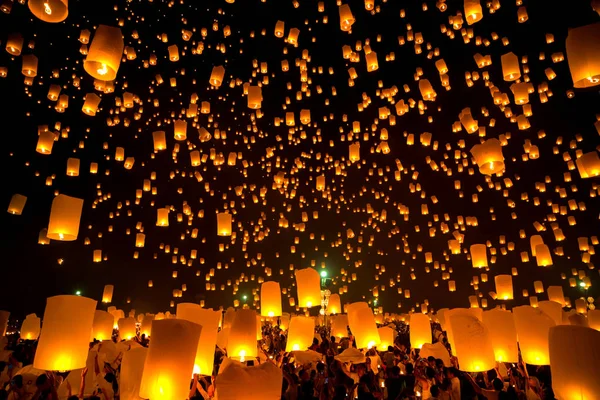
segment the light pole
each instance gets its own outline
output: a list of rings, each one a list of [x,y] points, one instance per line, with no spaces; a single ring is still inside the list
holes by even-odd
[[[321,305],[320,314],[323,315],[325,328],[329,337],[328,322],[327,317],[328,315],[327,308],[331,294],[330,290],[326,288],[327,284],[327,271],[323,270],[320,272],[321,280]]]

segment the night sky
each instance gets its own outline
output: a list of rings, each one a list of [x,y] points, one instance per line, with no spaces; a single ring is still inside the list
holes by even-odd
[[[18,315],[42,313],[46,297],[76,292],[100,300],[104,284],[116,285],[112,305],[141,312],[174,311],[169,301],[205,301],[206,307],[233,306],[233,299],[252,298],[260,277],[281,282],[284,309],[290,311],[287,295],[296,296],[292,268],[326,267],[333,291],[348,285],[341,302],[374,301],[373,288],[379,287],[379,303],[385,312],[407,313],[427,299],[431,308],[469,307],[468,296],[481,293],[489,306],[529,304],[521,290],[534,294],[533,281],[562,286],[571,301],[582,296],[597,297],[600,283],[591,237],[599,234],[598,178],[581,179],[578,169],[570,170],[562,155],[597,151],[600,141],[594,124],[600,109],[599,86],[574,90],[564,42],[570,29],[600,21],[588,1],[550,2],[522,1],[530,19],[519,24],[515,2],[505,0],[493,14],[482,0],[483,20],[461,28],[473,31],[469,44],[448,20],[463,10],[463,1],[447,0],[447,11],[441,12],[433,1],[375,1],[375,11],[366,11],[364,1],[347,1],[356,20],[350,33],[341,31],[336,1],[324,0],[324,13],[313,0],[170,1],[93,2],[71,0],[66,21],[51,24],[35,18],[26,4],[14,3],[10,13],[0,13],[0,67],[7,67],[7,76],[0,79],[3,183],[0,199],[6,208],[15,192],[28,197],[22,215],[0,214],[2,285],[0,307]],[[89,29],[91,44],[97,25],[120,26],[126,47],[134,48],[137,58],[121,62],[112,94],[94,89],[94,78],[84,71],[79,32]],[[56,192],[85,199],[77,241],[38,245],[39,231],[48,227],[51,204]],[[500,57],[507,52],[515,52],[535,91],[529,95],[531,127],[522,131],[506,114],[509,107],[514,117],[524,114],[503,78]],[[478,171],[469,150],[483,139],[507,137],[504,175],[487,177]],[[8,35],[19,32],[24,38],[22,55],[35,54],[39,59],[37,76],[28,87],[21,72],[22,56],[12,56],[4,50]],[[422,100],[415,74],[419,67],[438,95],[420,114],[418,104],[403,115],[397,115],[395,103]],[[495,274],[509,274],[514,266],[514,301],[491,300]],[[459,217],[476,217],[479,225],[465,227],[462,254],[450,255],[447,245]],[[553,253],[553,266],[539,268],[531,253],[529,237],[539,233]],[[36,153],[39,125],[62,133],[49,156]],[[489,271],[474,269],[468,257],[469,245],[488,242]],[[451,129],[467,106],[486,136]],[[231,211],[236,239],[217,236],[216,212]],[[248,107],[242,84],[262,85],[261,116]],[[50,84],[58,84],[69,98],[68,108],[61,114],[47,97]],[[210,158],[196,168],[190,165],[190,151],[222,153],[226,164],[216,166]],[[193,94],[210,103],[210,113],[187,118],[185,114]],[[297,48],[273,34],[277,20],[285,21],[285,39],[292,27],[301,30]],[[103,99],[95,118],[81,112],[86,93],[95,93]],[[506,108],[495,104],[483,77],[486,71],[494,85],[511,100]],[[573,268],[591,277],[591,288],[569,288]],[[187,119],[187,141],[174,141],[172,120]],[[224,65],[226,78],[218,89],[208,82],[213,66]],[[367,42],[378,57],[379,70],[367,72],[364,47]],[[447,63],[451,90],[442,87],[435,62],[441,58]],[[136,192],[155,171],[157,195],[145,191],[136,205]],[[152,131],[165,130],[168,149],[154,153]],[[156,208],[171,207],[169,227],[156,227]],[[119,108],[114,101],[128,91],[139,99],[133,108]],[[114,158],[117,146],[136,162],[130,171]],[[67,158],[80,158],[79,177],[66,176]],[[348,163],[348,144],[360,141],[360,162]],[[583,262],[578,237],[589,237],[591,262]],[[569,199],[586,205],[561,216],[551,206],[568,207]],[[417,55],[408,29],[423,35],[422,52]],[[492,65],[480,69],[474,61],[474,54],[491,55]],[[524,161],[526,143],[539,147],[539,158]],[[134,247],[138,221],[147,237],[143,248]],[[305,92],[297,63],[308,54]],[[348,45],[360,57],[357,63],[343,58],[342,46]],[[441,274],[450,270],[458,291],[450,292]],[[206,291],[206,276],[213,267],[216,291]],[[194,219],[176,220],[186,201]],[[176,43],[180,61],[169,61],[167,48]],[[431,146],[423,146],[418,139],[424,131],[432,134]],[[379,108],[387,107],[396,120],[379,119]],[[326,175],[326,191],[316,191],[316,177]],[[487,272],[489,282],[473,287],[472,279]],[[311,124],[300,124],[300,110],[310,110]],[[562,229],[566,239],[557,243],[551,223]],[[226,165],[230,152],[242,153],[235,166]],[[295,127],[285,126],[285,112],[295,113]],[[516,246],[504,256],[500,236]],[[295,229],[305,211],[308,215],[304,233]],[[360,133],[348,141],[354,121],[360,121]],[[107,260],[93,263],[93,251],[100,249]],[[548,84],[547,102],[542,104],[538,89]],[[213,137],[202,142],[197,132],[205,127]],[[348,68],[354,67],[358,76],[350,88]],[[172,299],[172,291],[187,286],[182,298]],[[398,88],[391,98],[380,97],[382,90]],[[284,173],[285,183],[275,188],[275,176]],[[565,61],[553,63],[552,54],[562,52]],[[182,29],[194,32],[189,42],[182,39]],[[277,226],[282,215],[289,221],[288,229]],[[557,78],[549,80],[544,70],[551,67]],[[98,174],[90,174],[90,162],[98,163]],[[521,262],[522,251],[529,252],[530,262]],[[282,72],[281,60],[289,61],[289,71]],[[158,65],[145,65],[154,53]],[[428,251],[437,264],[424,262]],[[407,145],[407,135],[414,134],[414,145]],[[543,224],[545,230],[538,233],[533,223]],[[260,63],[267,63],[268,73],[260,72]],[[242,197],[235,194],[237,186],[244,186]],[[422,215],[421,204],[427,204],[429,214]],[[380,151],[384,139],[391,152]],[[471,73],[472,87],[467,86],[466,73]],[[554,34],[554,43],[547,43],[547,33]],[[455,149],[462,152],[460,161],[454,159]],[[397,291],[410,289],[410,299]],[[198,258],[190,260],[190,251],[197,250]],[[400,182],[394,178],[401,164]],[[177,247],[177,264],[171,261]],[[227,25],[232,34],[223,37]],[[199,237],[190,238],[195,227]]]

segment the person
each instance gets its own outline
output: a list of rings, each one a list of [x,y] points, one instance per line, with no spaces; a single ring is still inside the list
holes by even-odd
[[[529,377],[526,382],[527,382],[526,387],[526,396],[527,400],[542,400],[542,391],[540,383],[537,377]]]
[[[459,370],[454,367],[450,367],[446,369],[446,376],[450,383],[451,387],[450,388],[450,400],[461,400],[461,391],[459,375]]]
[[[439,400],[442,398],[440,397],[439,397],[441,392],[440,387],[437,385],[432,385],[430,388],[430,393],[431,395],[430,400]]]
[[[498,378],[493,378],[492,384],[493,390],[489,390],[481,387],[473,378],[470,374],[465,374],[466,378],[468,379],[472,386],[476,394],[484,397],[488,400],[498,400],[500,392],[504,389],[504,383]]]
[[[402,391],[403,387],[403,381],[400,377],[400,369],[398,366],[394,366],[387,370],[388,376],[385,381],[385,386],[387,389],[387,393],[388,395],[387,400],[396,400],[400,395]]]
[[[47,372],[37,377],[35,384],[37,389],[32,398],[32,400],[58,400],[58,396],[56,388],[56,384],[57,380],[53,373]]]
[[[25,400],[30,398],[33,393],[28,393],[25,386],[23,382],[23,375],[16,375],[10,380],[9,386],[7,400]]]
[[[395,366],[395,360],[394,349],[392,346],[388,346],[388,349],[383,358],[383,362],[386,369],[391,368]]]
[[[208,400],[214,398],[215,389],[214,384],[208,385],[206,379],[198,374],[193,374],[192,382],[192,386],[190,390],[189,397],[190,400],[194,399],[199,400]],[[204,388],[206,385],[206,391]],[[198,394],[201,396],[199,398]]]

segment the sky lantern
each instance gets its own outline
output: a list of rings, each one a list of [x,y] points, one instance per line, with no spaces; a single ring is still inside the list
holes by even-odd
[[[38,64],[38,58],[32,54],[22,55],[22,74],[28,77],[33,77],[37,76]]]
[[[499,362],[518,362],[518,357],[517,334],[512,312],[497,308],[492,310],[483,312],[483,322],[487,327],[491,340],[495,356],[495,360]]]
[[[297,288],[298,302],[298,307],[305,307],[309,308],[321,305],[320,276],[316,270],[312,268],[307,268],[295,271],[296,284]]]
[[[157,210],[157,217],[156,226],[167,227],[169,226],[169,217],[168,219],[169,213],[169,209],[167,208],[160,208],[158,209]]]
[[[214,351],[217,341],[217,335],[221,314],[220,312],[209,309],[205,309],[196,304],[190,303],[179,303],[177,306],[177,318],[187,320],[196,323],[202,327],[199,340],[194,363],[194,373],[211,376],[213,372]]]
[[[112,302],[112,298],[114,290],[114,286],[112,285],[105,285],[102,297],[102,302],[104,303],[108,303]]]
[[[27,315],[22,324],[20,330],[20,336],[21,340],[37,340],[39,336],[40,332],[40,322],[41,322],[40,318],[36,316],[36,313]]]
[[[368,305],[366,306],[351,307],[348,311],[348,320],[351,332],[355,338],[357,348],[362,349],[369,349],[375,347],[380,344],[381,340],[378,331],[373,311]],[[357,304],[367,304],[362,302],[361,302]]]
[[[56,23],[64,21],[68,15],[68,0],[29,0],[28,4],[30,11],[40,20],[51,23]]]
[[[331,318],[332,320],[331,335],[339,338],[348,337],[348,318],[346,314],[339,314]]]
[[[281,316],[282,312],[281,299],[281,291],[280,284],[275,281],[269,281],[261,284],[260,295],[261,304],[260,308],[261,312],[261,316],[266,317],[274,317]]]
[[[212,70],[209,82],[212,86],[216,87],[220,87],[223,81],[225,72],[225,68],[222,66],[214,66]]]
[[[242,398],[246,400],[258,400],[277,399],[281,394],[281,387],[283,383],[283,377],[282,370],[274,364],[270,362],[266,362],[250,367],[230,359],[225,358],[222,363],[217,377],[215,381],[216,392],[214,397],[223,400],[236,400]]]
[[[340,314],[342,311],[341,300],[339,294],[334,294],[330,295],[329,300],[327,306],[327,311],[329,315]]]
[[[261,87],[257,86],[249,86],[248,89],[247,100],[248,108],[253,109],[257,109],[261,108],[261,104],[263,99]]]
[[[139,394],[145,361],[149,349],[145,347],[135,347],[124,353],[121,364],[119,380],[119,390],[120,396],[124,399],[139,399]]]
[[[535,365],[549,365],[548,333],[550,328],[555,326],[555,322],[549,316],[539,309],[528,306],[519,306],[512,309],[522,356],[525,363]]]
[[[512,276],[507,274],[502,275],[496,275],[495,278],[496,294],[497,292],[498,299],[505,300],[513,300],[513,287]]]
[[[347,32],[351,30],[351,28],[355,21],[355,18],[352,13],[349,4],[341,4],[338,9],[339,12],[340,28],[342,31]]]
[[[597,151],[592,151],[584,154],[576,160],[576,165],[581,178],[588,178],[600,176],[600,158]]]
[[[99,25],[95,32],[84,63],[84,68],[86,72],[94,78],[103,81],[112,81],[116,78],[124,48],[124,42],[120,28],[103,25]]]
[[[246,360],[250,360],[255,358],[257,354],[257,345],[256,334],[257,330],[256,325],[256,315],[254,310],[246,309],[241,309],[236,311],[230,330],[226,349],[228,357],[244,362]]]
[[[27,197],[20,194],[14,194],[11,198],[11,200],[8,207],[8,213],[15,215],[21,215],[27,200]]]
[[[520,78],[521,76],[518,57],[514,53],[510,52],[501,56],[501,61],[502,69],[505,81],[514,81]]]
[[[47,237],[53,240],[68,241],[73,241],[77,239],[79,230],[79,226],[83,204],[83,200],[61,194],[53,199],[48,228]]]
[[[275,31],[274,33],[276,37],[281,38],[284,36],[285,30],[285,22],[279,20],[276,22]]]
[[[231,236],[232,232],[232,215],[228,213],[217,213],[217,232],[218,236]]]
[[[24,41],[23,36],[19,33],[13,33],[8,36],[5,48],[8,53],[14,56],[18,56],[21,55],[22,47]]]
[[[68,371],[85,367],[88,356],[90,333],[92,328],[97,301],[82,296],[62,295],[48,298],[44,314],[42,328],[33,364],[34,368],[51,371]]]
[[[395,330],[387,326],[378,328],[379,336],[381,340],[379,345],[376,347],[380,351],[387,351],[389,346],[394,346],[395,334]]]
[[[165,319],[153,322],[152,333],[152,345],[149,349],[145,361],[139,394],[142,398],[165,399],[183,399],[188,397],[189,391],[189,382],[193,372],[195,356],[201,330],[199,325],[185,320],[177,319]]]
[[[586,88],[600,85],[600,51],[597,44],[600,39],[600,23],[597,22],[592,24],[570,29],[566,41],[566,45],[567,57],[574,88]]]
[[[468,25],[471,25],[475,23],[480,21],[483,17],[483,13],[481,5],[479,0],[464,0],[464,12],[466,20]]]
[[[461,314],[455,314],[450,316],[450,323],[452,327],[454,341],[452,346],[460,366],[460,370],[470,372],[483,372],[495,368],[495,358],[494,351],[490,334],[486,326],[477,318],[471,315]]]
[[[487,140],[481,144],[476,145],[471,148],[471,152],[479,168],[480,173],[487,175],[491,175],[501,173],[504,171],[504,157],[502,153],[502,147],[499,140],[493,138]]]
[[[119,333],[120,338],[123,340],[130,340],[136,336],[136,323],[135,319],[131,317],[125,318],[120,318],[117,322]]]
[[[94,316],[90,341],[97,340],[101,341],[106,340],[110,340],[112,336],[114,321],[114,316],[108,312],[100,310],[96,310]]]
[[[550,286],[547,288],[548,300],[553,301],[565,306],[565,298],[563,290],[561,286]]]
[[[432,342],[431,323],[428,315],[420,313],[413,313],[410,317],[410,331],[409,329],[410,336],[411,348],[416,349],[420,349],[424,344]]]
[[[470,252],[472,264],[474,268],[484,268],[488,266],[487,253],[487,249],[485,244],[474,244],[470,246]]]
[[[288,338],[286,344],[286,352],[299,351],[306,351],[313,344],[315,323],[314,318],[302,316],[293,316],[290,321],[288,331]]]

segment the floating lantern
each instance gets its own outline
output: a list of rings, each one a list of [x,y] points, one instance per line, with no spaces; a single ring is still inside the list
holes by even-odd
[[[222,66],[215,66],[212,71],[211,74],[210,79],[209,81],[211,85],[216,87],[220,87],[223,81],[225,72],[225,68]]]
[[[500,141],[496,139],[489,139],[482,143],[471,148],[471,153],[475,159],[477,165],[478,165],[480,173],[487,175],[491,175],[503,172],[504,170],[504,157],[502,153],[502,147]]]
[[[564,307],[565,303],[565,299],[562,287],[560,286],[549,286],[547,289],[548,298],[549,300],[560,304]]]
[[[394,346],[395,334],[395,330],[391,328],[386,326],[387,327],[382,327],[378,328],[379,338],[380,336],[380,342],[377,348],[380,351],[387,351],[389,346]]]
[[[360,302],[351,304],[348,309],[348,322],[352,333],[355,338],[357,348],[362,349],[368,349],[378,346],[381,340],[379,336],[375,319],[372,309],[366,304],[368,303]]]
[[[495,281],[496,291],[498,299],[505,300],[513,300],[513,284],[511,275],[505,274],[507,275],[495,275]]]
[[[177,318],[187,320],[196,323],[202,327],[199,340],[194,363],[194,373],[208,376],[212,375],[213,371],[214,354],[217,341],[217,336],[219,324],[221,316],[221,312],[202,308],[201,306],[191,303],[181,303],[177,305]]]
[[[510,52],[501,56],[501,62],[504,79],[506,81],[514,81],[520,78],[521,76],[518,57],[514,53]]]
[[[263,99],[262,95],[262,91],[261,87],[257,86],[249,86],[248,88],[247,101],[248,108],[253,109],[257,109],[261,108],[261,104]]]
[[[101,341],[106,340],[110,340],[112,336],[114,321],[114,316],[108,312],[100,310],[96,310],[94,316],[90,341],[97,340]]]
[[[217,213],[217,232],[218,236],[231,236],[232,232],[232,215],[228,213]]]
[[[348,337],[348,316],[344,314],[339,314],[332,318],[331,335],[340,338]]]
[[[139,394],[145,361],[148,353],[148,348],[144,347],[132,347],[131,349],[125,352],[122,359],[119,377],[119,393],[121,398],[131,400],[136,400],[140,399]]]
[[[53,199],[47,233],[47,237],[54,240],[67,241],[73,241],[77,239],[81,214],[84,200],[60,194]]]
[[[415,349],[419,349],[426,343],[431,343],[432,341],[431,325],[429,317],[425,314],[419,313],[413,313],[410,317],[410,336],[411,348]]]
[[[340,314],[342,311],[340,295],[338,294],[332,294],[329,298],[329,300],[327,306],[327,313],[331,315],[334,314]]]
[[[168,227],[169,225],[169,219],[168,217],[169,213],[169,209],[167,208],[160,208],[158,209],[157,210],[157,219],[156,226]]]
[[[487,255],[487,249],[485,244],[475,244],[470,246],[470,252],[472,264],[473,268],[484,268],[488,266]]]
[[[518,337],[520,350],[525,363],[535,365],[549,365],[549,360],[548,337],[550,327],[555,326],[555,322],[549,316],[539,309],[528,306],[519,306],[512,309]]]
[[[114,288],[114,286],[112,285],[105,285],[102,297],[102,302],[105,303],[109,303],[113,300],[112,299]]]
[[[481,7],[480,0],[464,0],[464,12],[467,23],[470,25],[480,21],[483,17],[483,12]]]
[[[292,316],[289,325],[287,342],[286,347],[286,352],[297,351],[306,351],[312,344],[315,334],[314,330],[315,326],[314,318],[302,316]]]
[[[92,328],[97,301],[85,297],[69,295],[62,295],[48,298],[43,320],[42,328],[33,364],[36,369],[51,371],[68,371],[85,367],[88,356],[90,333]]]
[[[130,340],[136,336],[136,323],[135,318],[129,317],[127,318],[122,318],[118,319],[117,323],[119,332],[119,335],[122,340]]]
[[[41,322],[40,318],[35,315],[37,314],[28,314],[24,320],[20,329],[20,336],[21,340],[37,340],[40,334],[40,322]]]
[[[577,88],[586,88],[600,85],[600,51],[597,44],[600,42],[600,22],[571,29],[570,28],[566,41],[566,45],[567,57],[574,87]]]
[[[226,349],[228,357],[242,361],[254,359],[257,355],[257,345],[256,334],[257,330],[256,325],[256,315],[254,311],[249,309],[240,309],[235,312],[235,317],[231,325]]]
[[[576,160],[576,165],[581,178],[587,178],[600,176],[600,158],[597,152],[593,150],[593,152],[586,153],[584,154]]]
[[[316,270],[312,268],[305,268],[307,269],[296,270],[295,274],[298,298],[298,307],[305,307],[309,308],[321,305],[320,276]]]
[[[120,28],[100,24],[96,30],[86,58],[83,65],[86,72],[94,78],[103,81],[112,81],[116,78],[124,48],[124,42]]]
[[[15,215],[21,215],[27,200],[27,197],[20,194],[14,194],[12,197],[8,207],[8,213]]]
[[[153,134],[154,151],[158,151],[165,150],[166,148],[166,136],[164,131],[154,131]]]
[[[483,312],[483,322],[488,330],[492,344],[496,361],[501,362],[518,362],[518,355],[517,334],[512,312],[497,308],[492,310]]]
[[[265,362],[259,365],[252,367],[247,367],[235,361],[224,358],[219,370],[215,383],[216,391],[214,396],[220,400],[236,400],[240,399],[249,400],[272,400],[281,398],[281,387],[283,383],[283,374],[281,369],[271,362]]]
[[[348,4],[343,4],[339,6],[338,12],[339,10],[340,29],[345,32],[351,31],[351,28],[355,21],[355,17],[354,17]]]
[[[99,106],[101,99],[100,97],[93,93],[89,93],[85,96],[85,99],[84,103],[82,107],[82,112],[89,116],[95,116]]]
[[[280,284],[274,281],[271,281],[262,283],[260,291],[261,308],[261,316],[268,317],[272,317],[281,316],[282,312],[281,297],[281,291]]]
[[[490,370],[495,367],[495,355],[490,334],[486,326],[475,316],[462,314],[455,314],[449,316],[449,322],[451,326],[454,340],[453,345],[453,349],[460,363],[460,370],[470,372],[482,372]]]
[[[34,54],[22,55],[22,74],[28,77],[32,78],[37,76],[38,59]]]
[[[29,0],[28,5],[31,12],[40,20],[51,23],[56,23],[64,21],[68,15],[68,0]]]

